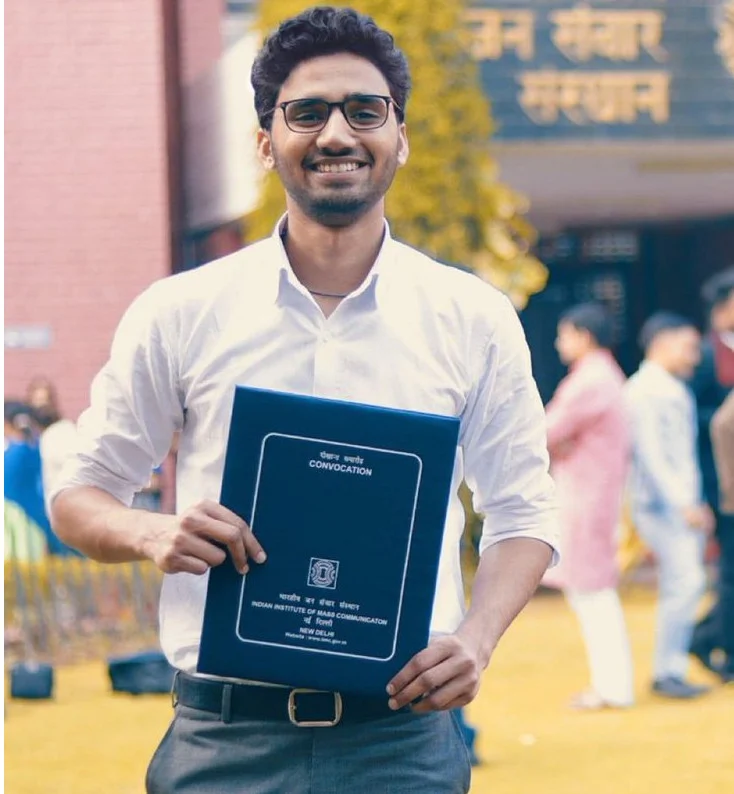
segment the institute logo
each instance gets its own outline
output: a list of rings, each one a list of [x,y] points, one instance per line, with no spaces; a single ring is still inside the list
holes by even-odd
[[[308,580],[307,584],[311,587],[330,589],[335,589],[336,587],[339,566],[339,562],[333,560],[318,558],[311,558],[309,568]]]

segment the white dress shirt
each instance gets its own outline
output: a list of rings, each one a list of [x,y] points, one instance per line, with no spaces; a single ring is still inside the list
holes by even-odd
[[[631,482],[631,495],[635,504],[640,508],[680,510],[700,504],[702,497],[701,475],[698,460],[696,403],[690,388],[682,381],[654,362],[645,361],[627,383],[625,390],[633,426],[633,452]]]
[[[204,267],[157,281],[133,302],[117,329],[109,360],[93,382],[90,407],[79,420],[79,447],[55,492],[76,485],[95,485],[128,504],[169,450],[173,432],[181,430],[177,464],[177,511],[204,499],[219,499],[234,388],[236,384],[460,417],[461,426],[431,625],[432,633],[453,633],[463,617],[465,605],[459,556],[464,514],[457,492],[463,478],[473,488],[476,510],[486,516],[480,549],[509,537],[539,538],[555,548],[557,541],[554,490],[548,471],[544,411],[532,376],[528,348],[514,307],[500,292],[474,276],[436,262],[390,237],[388,227],[377,261],[363,284],[340,303],[328,319],[293,273],[277,230],[271,237]],[[208,577],[182,573],[164,577],[160,606],[161,644],[171,664],[187,671],[195,670]]]

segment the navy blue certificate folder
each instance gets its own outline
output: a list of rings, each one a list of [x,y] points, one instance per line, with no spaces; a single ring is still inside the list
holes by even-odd
[[[426,647],[459,428],[455,418],[242,387],[236,387],[220,502],[246,520],[269,556],[264,565],[251,564],[249,574],[240,575],[229,560],[210,571],[198,665],[199,672],[309,688],[384,695],[387,683],[415,654]]]

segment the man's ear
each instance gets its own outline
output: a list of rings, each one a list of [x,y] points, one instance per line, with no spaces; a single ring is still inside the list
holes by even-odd
[[[275,160],[273,152],[271,137],[269,132],[261,128],[257,134],[257,155],[264,169],[269,171],[274,169],[275,165]]]
[[[403,122],[399,128],[399,137],[397,157],[398,165],[400,167],[404,166],[408,160],[409,152],[409,145],[407,135],[407,130],[406,126]]]

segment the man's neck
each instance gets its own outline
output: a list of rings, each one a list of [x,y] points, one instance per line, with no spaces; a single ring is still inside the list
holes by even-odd
[[[297,208],[288,207],[287,231],[285,246],[290,263],[297,278],[309,290],[332,295],[345,295],[353,291],[362,283],[374,264],[384,239],[384,206],[380,203],[352,225],[340,228],[325,227],[304,216]]]
[[[574,368],[580,365],[591,358],[602,349],[597,346],[589,346],[574,359],[570,364],[570,368]]]
[[[672,371],[670,367],[665,360],[661,357],[653,355],[649,355],[645,358],[645,362],[655,365],[658,368],[662,370],[672,377],[679,380],[680,378]]]

